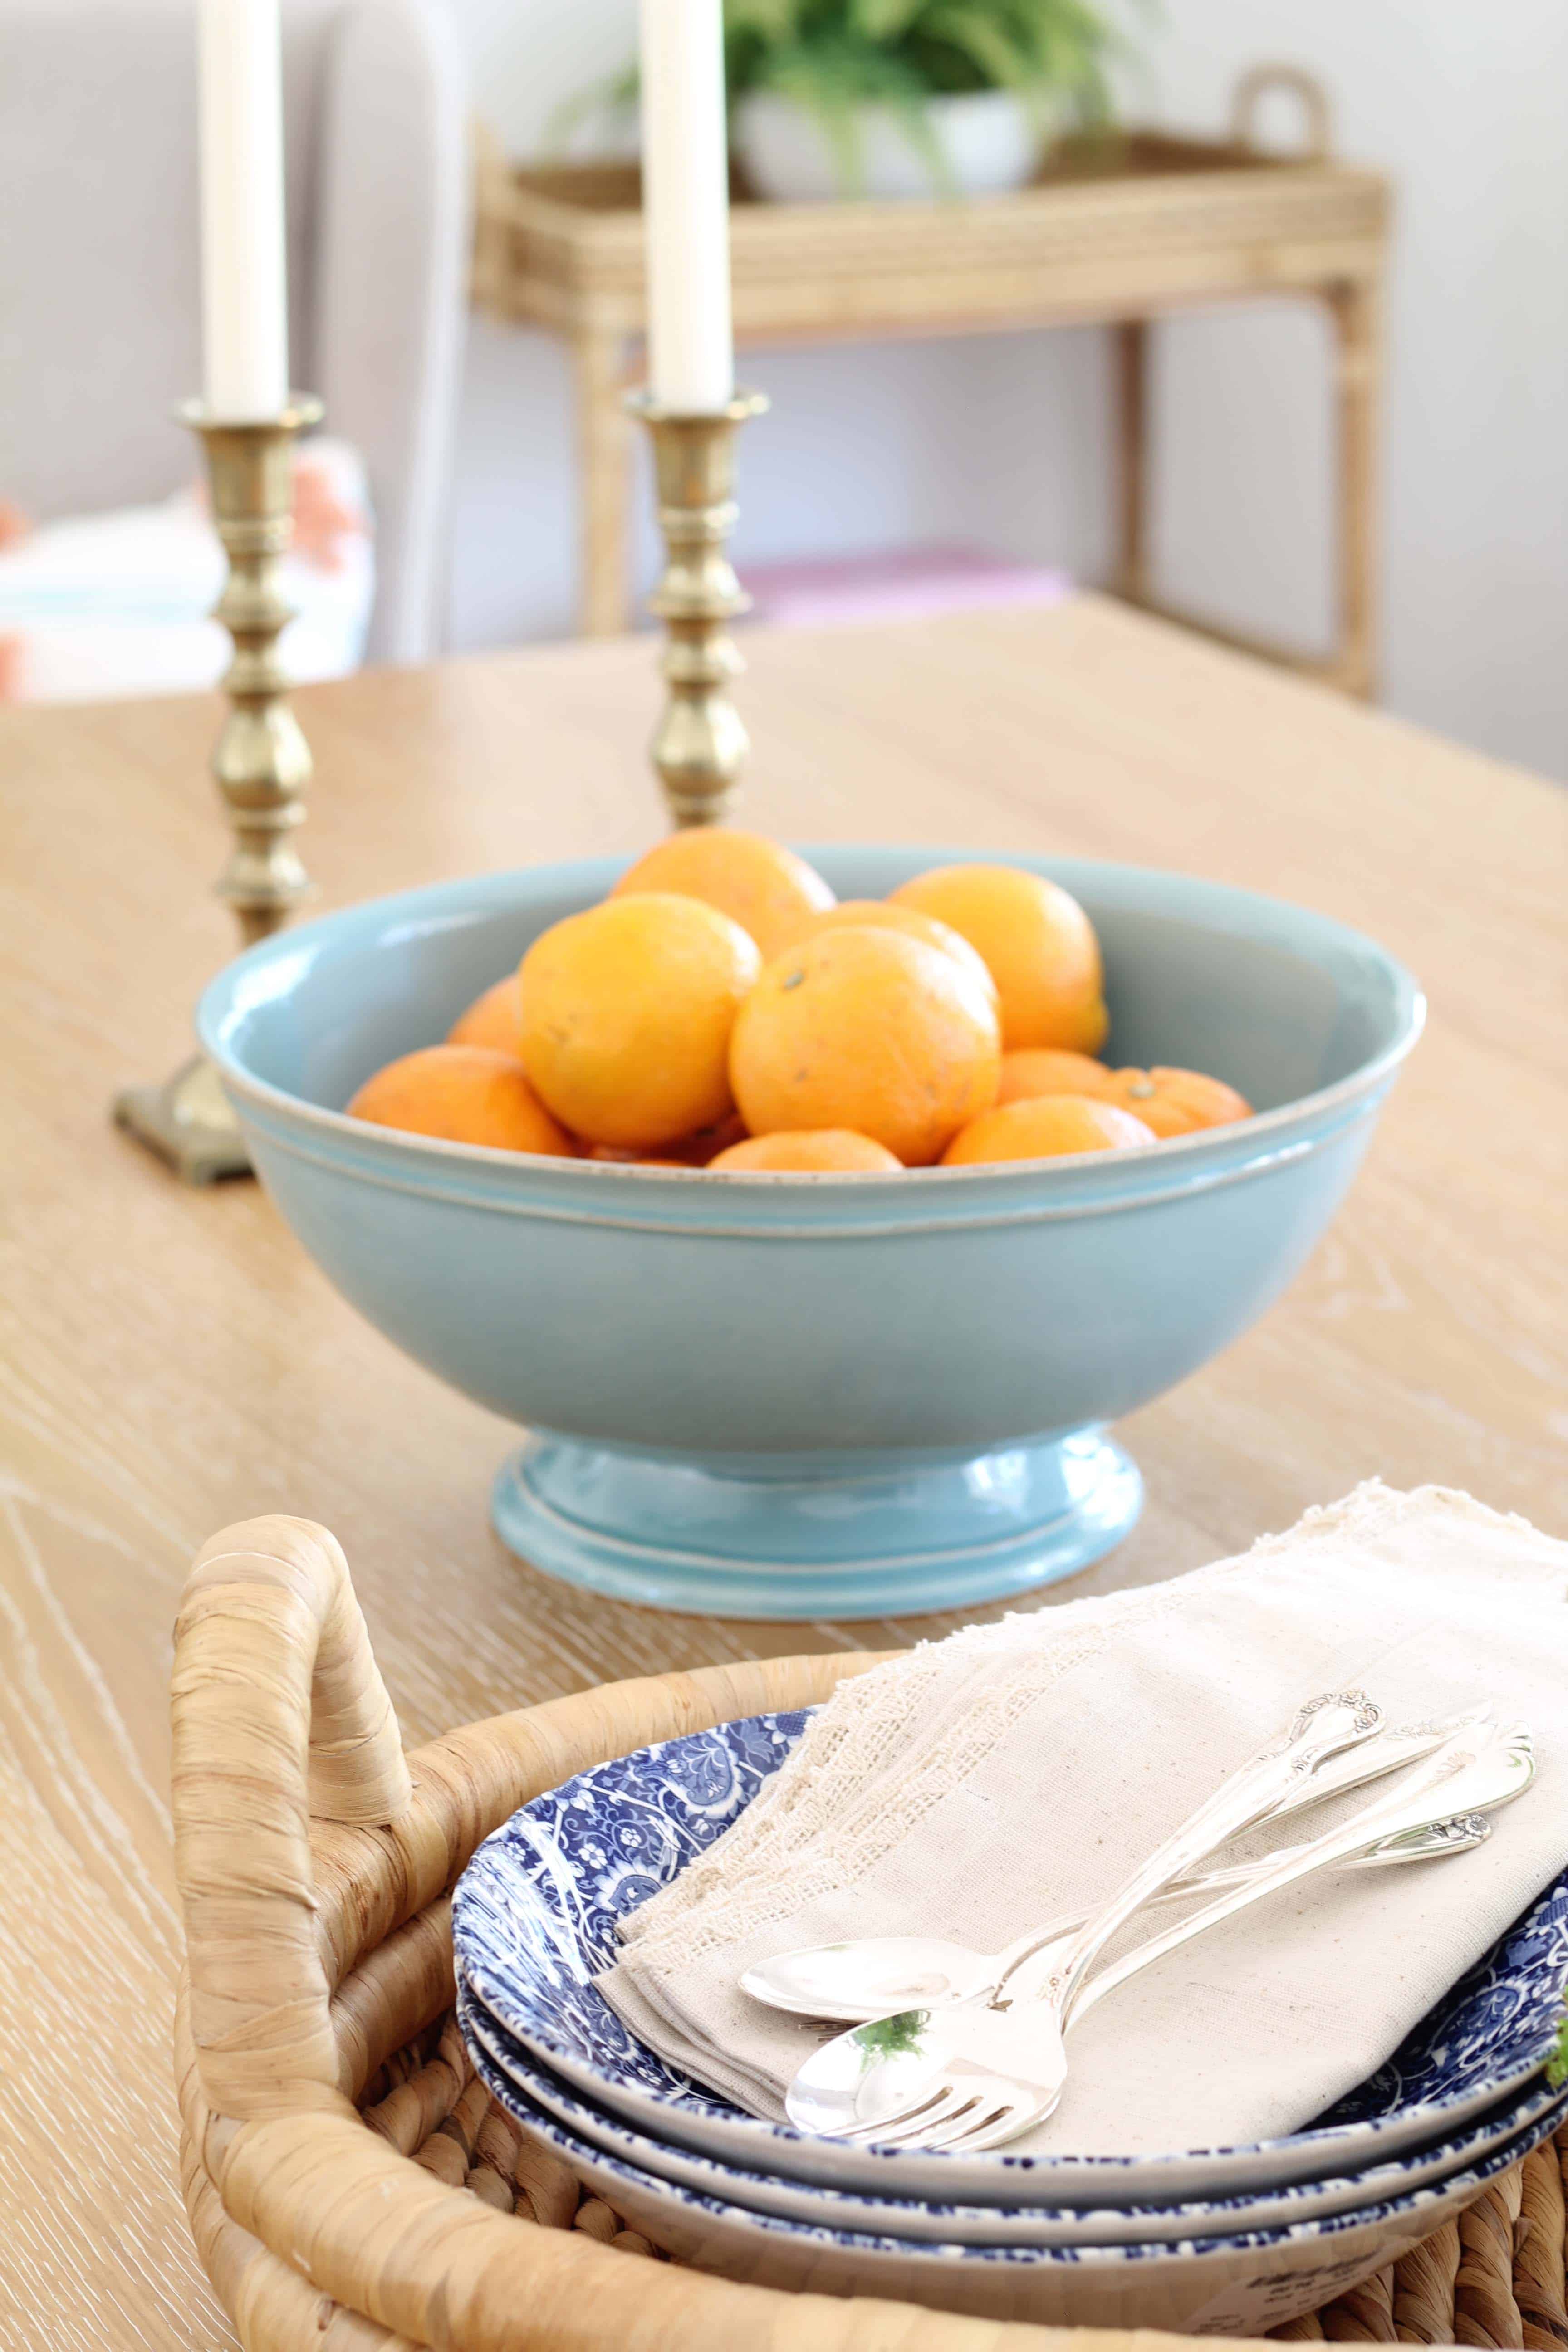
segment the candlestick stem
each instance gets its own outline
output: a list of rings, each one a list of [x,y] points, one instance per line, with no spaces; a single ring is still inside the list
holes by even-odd
[[[312,770],[309,747],[287,697],[287,681],[276,654],[279,636],[294,615],[279,585],[279,569],[293,533],[293,442],[322,415],[320,401],[297,394],[275,418],[237,422],[213,416],[201,403],[188,403],[180,413],[205,443],[214,522],[229,561],[227,577],[214,614],[230,633],[234,656],[221,685],[230,703],[210,763],[235,834],[233,849],[216,887],[234,910],[243,946],[249,946],[283,926],[310,887],[292,835],[305,815],[303,795]],[[243,1138],[212,1064],[197,1054],[161,1086],[127,1089],[115,1099],[115,1119],[171,1164],[184,1180],[196,1184],[250,1171]]]
[[[738,512],[734,499],[735,434],[740,424],[765,411],[768,402],[759,394],[741,394],[721,410],[703,414],[672,414],[646,394],[634,395],[631,405],[648,428],[653,445],[659,521],[667,551],[666,569],[648,607],[666,625],[667,643],[660,667],[669,689],[666,708],[649,747],[675,824],[681,827],[721,823],[729,813],[750,748],[746,731],[728,689],[743,666],[727,625],[750,607],[726,551]]]

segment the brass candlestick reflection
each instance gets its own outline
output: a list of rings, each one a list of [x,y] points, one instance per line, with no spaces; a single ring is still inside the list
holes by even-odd
[[[211,416],[201,403],[188,403],[180,413],[205,443],[215,526],[228,557],[228,577],[214,614],[229,630],[235,652],[222,686],[231,704],[213,752],[212,770],[226,803],[236,842],[216,887],[233,909],[246,947],[280,929],[310,887],[292,836],[304,816],[303,793],[312,772],[309,747],[287,698],[287,683],[277,656],[277,641],[294,613],[279,588],[278,571],[293,534],[293,443],[300,433],[321,420],[321,403],[296,394],[279,416],[258,422],[228,422]],[[199,1052],[161,1086],[127,1089],[115,1099],[114,1118],[194,1184],[250,1172],[244,1140],[214,1066]]]
[[[654,452],[659,521],[667,550],[667,567],[648,607],[667,626],[667,645],[660,667],[670,691],[649,750],[677,827],[721,823],[728,815],[751,745],[728,688],[743,666],[727,625],[750,607],[726,551],[738,512],[733,497],[736,428],[769,405],[760,394],[738,394],[723,411],[697,415],[670,413],[647,394],[635,394],[629,405],[649,429]]]

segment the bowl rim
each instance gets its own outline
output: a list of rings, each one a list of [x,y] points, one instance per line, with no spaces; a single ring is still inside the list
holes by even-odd
[[[1347,2231],[1447,2204],[1510,2168],[1552,2131],[1539,2116],[1503,2143],[1439,2179],[1379,2196],[1363,2207],[1254,2228],[1219,2229],[1177,2240],[1086,2242],[1065,2245],[907,2239],[894,2232],[851,2230],[753,2210],[719,2195],[689,2189],[586,2142],[521,2094],[487,2050],[487,2066],[479,2070],[491,2092],[510,2111],[522,2105],[535,2128],[560,2147],[579,2152],[583,2161],[644,2188],[657,2203],[705,2211],[723,2225],[807,2244],[833,2242],[856,2254],[899,2262],[929,2260],[948,2268],[974,2261],[997,2269],[1118,2270],[1170,2262],[1211,2262],[1233,2254],[1274,2252],[1342,2237]],[[502,2090],[488,2078],[493,2073],[507,2087]]]
[[[452,1928],[457,1981],[520,2046],[585,2097],[644,2137],[663,2137],[710,2155],[729,2168],[798,2176],[774,2155],[780,2145],[847,2148],[789,2123],[749,2115],[696,2077],[688,2078],[701,2121],[716,2138],[685,2137],[679,2126],[689,2095],[618,2080],[595,2057],[563,2044],[547,2011],[541,2023],[538,2003],[520,2002],[507,1964],[485,1948],[486,1890],[501,1894],[515,1882],[517,1845],[536,1849],[543,1811],[574,1794],[601,1806],[615,1794],[603,1784],[668,1752],[725,1738],[767,1727],[800,1726],[788,1736],[792,1750],[820,1704],[768,1710],[651,1741],[623,1755],[584,1766],[561,1782],[526,1800],[480,1843],[452,1890]],[[1381,2114],[1331,2123],[1310,2121],[1294,2131],[1202,2147],[1132,2153],[998,2149],[968,2156],[882,2144],[848,2149],[869,2158],[876,2187],[893,2196],[933,2164],[954,2192],[907,2190],[916,2202],[990,2202],[960,2194],[960,2187],[1007,2179],[1037,2181],[1043,2200],[1054,2180],[1094,2178],[1126,2185],[1184,2165],[1242,2164],[1251,2171],[1279,2152],[1316,2148],[1323,2154],[1323,2170],[1307,2177],[1321,2180],[1354,2170],[1363,2150],[1367,2170],[1377,2164],[1427,2144],[1426,2135],[1411,2138],[1411,2126],[1431,2124],[1435,2134],[1454,2135],[1508,2098],[1542,2080],[1561,2023],[1562,1994],[1545,1996],[1557,2019],[1501,2076],[1491,2076],[1483,2095],[1475,2085],[1427,2095]],[[1568,1869],[1556,1874],[1409,2031],[1415,2034],[1467,1985],[1466,2002],[1480,1998],[1483,1985],[1469,1982],[1490,1971],[1502,1947],[1538,1930],[1568,1889]],[[1182,2204],[1205,2200],[1192,2192],[1159,2194],[1157,2177],[1147,2202]],[[563,1925],[583,1947],[586,1928],[580,1910]],[[612,2009],[623,2035],[645,2053],[649,2048]],[[1451,2042],[1454,2012],[1438,2016],[1438,2032]],[[1377,2080],[1404,2051],[1405,2042],[1365,2081]],[[534,1871],[534,1884],[556,1885],[555,1873]],[[684,2070],[653,2051],[661,2066],[679,2075]],[[594,1972],[577,1981],[597,1987]],[[1328,2114],[1363,2084],[1341,2095]],[[569,1858],[567,1876],[581,1874]],[[710,2113],[716,2098],[727,2112]],[[820,2174],[816,2185],[836,2185]],[[1400,2076],[1407,2097],[1409,2074]]]
[[[1321,925],[1344,946],[1373,956],[1394,982],[1400,1026],[1385,1046],[1345,1077],[1244,1120],[1119,1150],[1058,1155],[1040,1160],[901,1168],[898,1171],[748,1171],[658,1167],[552,1154],[516,1152],[386,1128],[320,1105],[256,1075],[232,1050],[226,1034],[245,977],[353,923],[437,913],[445,898],[469,905],[475,889],[504,898],[508,886],[529,878],[600,883],[628,869],[632,856],[605,855],[458,877],[357,901],[273,934],[236,957],[209,981],[196,1005],[195,1024],[200,1043],[217,1065],[226,1087],[260,1107],[369,1150],[390,1165],[563,1175],[569,1171],[616,1194],[627,1182],[691,1198],[693,1178],[732,1196],[736,1185],[754,1193],[785,1190],[795,1197],[826,1188],[879,1188],[906,1198],[911,1178],[925,1187],[997,1188],[1024,1175],[1056,1189],[1071,1175],[1186,1163],[1240,1140],[1263,1140],[1264,1150],[1227,1174],[1247,1174],[1268,1153],[1268,1140],[1301,1123],[1351,1107],[1396,1071],[1418,1041],[1426,1025],[1427,1001],[1420,983],[1401,960],[1368,935],[1333,917],[1272,894],[1173,868],[1097,858],[916,844],[839,843],[793,845],[809,862],[894,851],[938,865],[1013,863],[1053,879],[1059,874],[1106,874],[1137,886],[1183,882],[1253,909],[1279,908]]]
[[[1452,2154],[1454,2172],[1483,2158],[1553,2107],[1568,2108],[1568,2087],[1552,2085],[1542,2073],[1531,2076],[1483,2113],[1433,2141],[1388,2155],[1373,2152],[1371,2161],[1325,2177],[1205,2197],[1071,2206],[968,2205],[950,2199],[900,2197],[891,2189],[844,2189],[723,2160],[673,2140],[660,2141],[551,2069],[490,2013],[466,1979],[458,1979],[457,2008],[466,2039],[479,2041],[507,2080],[574,2137],[661,2179],[687,2188],[700,2185],[647,2161],[647,2149],[710,2176],[710,2189],[722,2179],[782,2188],[807,2201],[824,2204],[823,2225],[831,2227],[830,2209],[858,2206],[884,2209],[892,2235],[900,2210],[951,2213],[965,2242],[978,2243],[1092,2242],[1078,2236],[1035,2241],[1026,2233],[1034,2224],[1085,2227],[1142,2213],[1156,2221],[1192,2221],[1182,2236],[1204,2235],[1197,2223],[1212,2221],[1210,2234],[1250,2210],[1335,2195],[1370,2181],[1379,2183],[1372,2202],[1443,2179],[1442,2173],[1415,2184],[1403,2177],[1429,2158],[1441,2161]],[[1023,2228],[1000,2238],[973,2237],[973,2231],[1001,2228],[1005,2219]],[[595,2125],[628,2146],[607,2146],[591,2136]],[[1173,2243],[1180,2238],[1106,2242]],[[744,2210],[767,2212],[777,2209],[745,2203]],[[535,2085],[548,2075],[548,2098]],[[869,2230],[868,2221],[840,2225]],[[1297,2219],[1326,2218],[1307,2212]],[[1486,2147],[1474,2145],[1489,2133]]]

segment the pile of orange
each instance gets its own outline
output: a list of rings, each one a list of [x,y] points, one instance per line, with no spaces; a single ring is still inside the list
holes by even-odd
[[[1108,1033],[1100,946],[1085,911],[1065,889],[1030,872],[999,864],[950,865],[914,877],[883,901],[837,902],[826,881],[789,848],[751,833],[716,828],[674,835],[638,861],[601,904],[556,923],[458,1019],[447,1042],[405,1056],[374,1075],[349,1105],[351,1114],[405,1131],[504,1150],[710,1170],[867,1172],[1043,1158],[1131,1148],[1249,1117],[1246,1100],[1222,1080],[1183,1068],[1112,1069],[1097,1057]]]

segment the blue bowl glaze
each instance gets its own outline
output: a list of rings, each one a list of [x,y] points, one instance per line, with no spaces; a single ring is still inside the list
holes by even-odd
[[[1407,972],[1371,940],[1308,910],[1183,875],[1079,861],[1019,858],[1073,890],[1094,920],[1105,950],[1115,1061],[1197,1066],[1233,1082],[1258,1107],[1255,1119],[1134,1152],[878,1177],[718,1175],[525,1157],[410,1137],[346,1118],[342,1108],[365,1077],[394,1056],[430,1042],[551,923],[601,897],[622,867],[602,859],[443,884],[344,910],[264,942],[221,973],[203,1000],[198,1024],[236,1104],[257,1169],[304,1245],[353,1305],[409,1354],[466,1393],[534,1432],[499,1477],[493,1507],[502,1537],[540,1567],[625,1599],[755,1617],[860,1616],[976,1604],[1074,1571],[1117,1542],[1138,1515],[1138,1474],[1102,1425],[1157,1396],[1237,1336],[1299,1272],[1355,1174],[1378,1110],[1423,1022],[1422,997]],[[876,848],[811,853],[840,896],[880,896],[951,851]]]
[[[1413,2029],[1385,2064],[1302,2131],[1245,2146],[1149,2155],[952,2154],[826,2140],[754,2117],[666,2062],[634,2036],[600,1993],[595,1979],[617,1957],[619,1922],[709,1850],[784,1764],[810,1718],[805,1710],[745,1718],[649,1747],[593,1767],[525,1805],[480,1844],[454,1890],[453,1938],[459,1988],[548,2074],[647,2137],[710,2158],[738,2174],[769,2175],[908,2203],[1100,2210],[1247,2198],[1371,2171],[1459,2135],[1540,2078],[1556,2046],[1568,1969],[1568,1872],[1559,1877]]]

